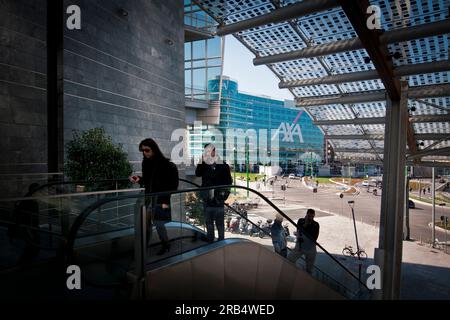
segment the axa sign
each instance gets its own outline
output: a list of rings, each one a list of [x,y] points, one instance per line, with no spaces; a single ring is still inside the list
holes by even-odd
[[[281,136],[283,142],[294,142],[294,138],[296,134],[297,135],[301,144],[302,143],[304,142],[300,126],[298,123],[293,123],[292,125],[286,122],[282,122],[273,136],[272,135],[272,140],[274,140],[275,139],[277,134]]]

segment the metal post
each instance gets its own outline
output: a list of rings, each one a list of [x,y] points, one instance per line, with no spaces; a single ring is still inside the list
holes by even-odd
[[[435,245],[435,210],[435,169],[436,168],[432,167],[432,239],[431,243],[433,248]]]
[[[448,220],[446,217],[445,222],[445,253],[447,253],[447,230],[448,226],[447,224]]]
[[[445,225],[444,223],[445,227],[445,253],[447,253],[447,237],[448,221],[448,217],[444,217]]]
[[[419,177],[419,198],[421,201],[421,181]]]
[[[119,222],[119,208],[118,210],[119,204],[119,200],[116,200],[116,224],[120,223]],[[118,182],[116,179],[115,184],[115,189],[118,190]],[[118,192],[116,192],[115,196],[117,197],[119,196]]]
[[[409,213],[409,184],[410,178],[408,177],[406,177],[405,182],[405,204],[404,208],[405,212],[404,219],[405,223],[404,224],[404,239],[406,240],[410,240],[410,232]],[[405,172],[406,174],[406,169]]]
[[[355,208],[351,207],[352,215],[353,220],[354,228],[355,235],[357,248],[358,254],[358,258],[360,258],[359,251],[359,243],[357,233],[356,222],[355,220],[354,209]]]
[[[349,204],[351,209],[353,222],[355,235],[357,251],[358,263],[358,277],[361,281],[361,261],[359,243],[357,233],[356,222],[354,212],[354,201],[349,201]]]
[[[147,248],[147,216],[146,205],[141,205],[139,210],[135,216],[135,251],[134,253],[135,257],[136,283],[137,281],[138,298],[141,299],[145,298],[145,284],[146,280],[145,275],[145,268]]]
[[[246,175],[247,183],[246,185],[248,189],[249,187],[249,148],[248,143],[247,141],[246,148]],[[249,196],[249,190],[247,190],[247,199]]]
[[[382,287],[381,291],[376,291],[377,298],[386,299],[398,299],[400,294],[401,269],[402,255],[402,237],[404,206],[404,191],[405,187],[404,176],[404,168],[406,160],[406,146],[407,124],[408,119],[407,104],[408,99],[407,92],[408,88],[406,82],[401,82],[401,97],[400,101],[392,101],[387,95],[386,108],[386,115],[383,172],[383,183],[381,205],[379,237],[379,247],[375,249],[375,261],[382,271]]]
[[[97,210],[97,227],[98,231],[100,231],[101,225],[101,207],[103,206],[99,206]],[[101,195],[97,194],[96,198],[97,200],[96,199],[97,203],[100,199],[100,196]]]
[[[236,152],[236,148],[233,148],[234,156],[234,185],[236,185],[236,173],[237,165]],[[236,195],[236,187],[234,187],[234,195]]]

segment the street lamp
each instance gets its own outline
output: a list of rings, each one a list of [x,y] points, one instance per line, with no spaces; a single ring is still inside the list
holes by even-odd
[[[247,183],[246,185],[248,189],[249,187],[249,147],[248,142],[247,140],[246,147],[246,177]],[[249,196],[249,191],[247,188],[247,199]]]
[[[447,252],[447,235],[448,221],[448,217],[447,217],[443,215],[442,214],[441,219],[443,227],[444,225],[445,231],[445,247],[444,249],[446,254]],[[447,204],[445,203],[440,203],[439,206],[441,206],[442,208]],[[443,214],[445,213],[444,209],[441,210]]]
[[[358,239],[356,225],[355,217],[354,212],[354,202],[355,201],[352,200],[348,201],[348,202],[350,209],[351,207],[353,222],[355,235],[356,241],[357,250],[357,254],[359,262],[359,279],[361,279],[361,261],[359,244]]]
[[[233,172],[234,170],[233,176],[234,174],[234,185],[236,185],[236,174],[237,166],[236,151],[236,147],[233,147],[234,163],[234,168]],[[234,195],[236,195],[236,187],[234,187]]]

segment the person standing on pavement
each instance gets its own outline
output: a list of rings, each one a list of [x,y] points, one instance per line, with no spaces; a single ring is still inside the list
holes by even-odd
[[[275,252],[279,254],[285,258],[287,257],[287,241],[286,237],[287,237],[285,230],[282,225],[283,217],[282,215],[278,214],[277,214],[275,218],[274,222],[271,226],[271,231],[272,241],[274,248]]]
[[[196,176],[202,178],[202,187],[207,187],[223,185],[231,185],[232,183],[230,168],[225,162],[221,162],[219,158],[216,154],[216,147],[212,144],[205,144],[204,151],[201,161],[197,166],[195,172]],[[207,231],[207,238],[208,242],[214,242],[214,222],[218,231],[218,239],[219,241],[224,239],[224,203],[230,193],[230,189],[223,188],[221,189],[213,189],[205,191],[200,194],[203,201],[205,220]]]
[[[291,262],[296,263],[301,256],[305,256],[306,264],[306,270],[308,273],[312,273],[312,271],[317,253],[316,248],[316,242],[318,238],[319,234],[319,223],[314,220],[315,214],[315,210],[311,209],[308,209],[305,218],[300,218],[297,223],[297,239],[295,248],[288,254],[288,258]]]

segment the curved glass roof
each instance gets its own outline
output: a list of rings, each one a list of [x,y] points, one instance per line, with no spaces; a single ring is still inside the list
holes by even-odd
[[[280,23],[272,23],[236,32],[234,36],[258,57],[264,57],[298,50],[322,44],[327,44],[342,40],[356,38],[357,34],[342,8],[337,7]],[[376,70],[365,49],[361,49],[332,54],[314,58],[308,58],[272,63],[267,65],[281,81],[288,81],[321,78],[327,76],[347,74],[356,72]],[[384,32],[450,19],[450,0],[370,0],[370,4],[379,6],[381,10],[381,25]],[[251,0],[198,0],[194,1],[218,22],[225,26],[259,16],[301,1]],[[387,45],[394,67],[408,66],[429,62],[449,60],[449,34],[443,34]],[[384,117],[386,104],[383,100],[371,102],[348,104],[338,104],[304,107],[313,120],[352,120],[358,118],[375,118]],[[336,84],[319,84],[289,88],[295,98],[308,98],[357,93],[384,89],[382,81],[378,79],[353,82],[343,82]],[[383,140],[346,139],[342,139],[329,139],[336,152],[337,157],[344,160],[351,159],[381,160],[383,156]],[[417,141],[418,151],[448,147],[450,143],[450,122],[413,122],[414,134],[435,133],[448,134],[447,139]],[[439,98],[409,99],[410,116],[427,115],[442,115],[450,113],[450,97]],[[325,135],[361,135],[384,134],[384,124],[338,124],[329,123],[319,125]],[[450,71],[444,71],[403,77],[411,87],[449,83]],[[424,159],[442,159],[442,156],[430,156]],[[443,159],[450,160],[450,156]]]

